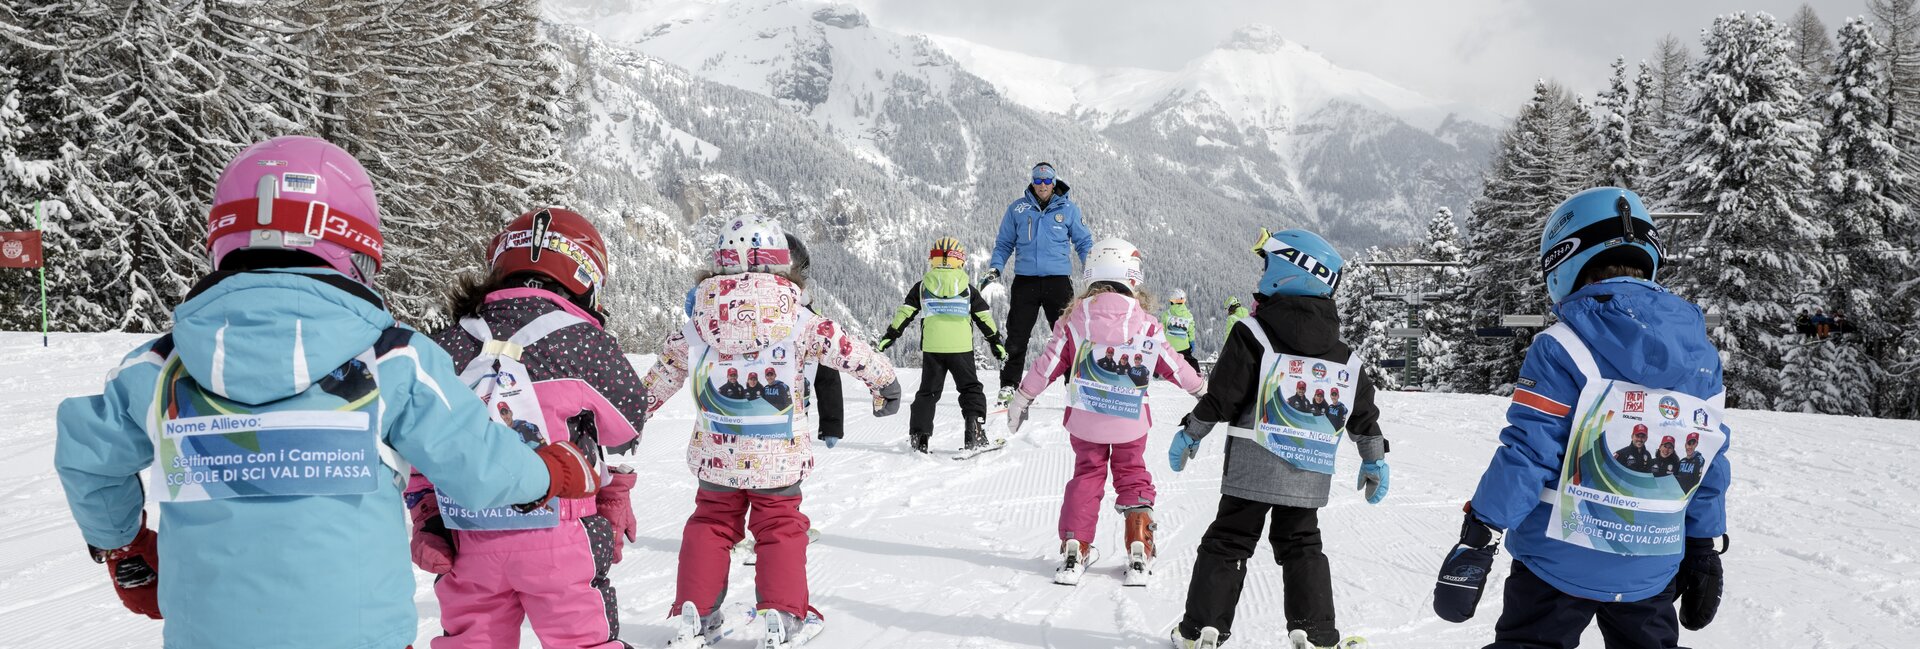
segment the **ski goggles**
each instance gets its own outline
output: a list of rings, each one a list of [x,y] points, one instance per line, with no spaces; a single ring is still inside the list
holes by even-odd
[[[964,267],[966,259],[966,253],[962,250],[948,250],[937,249],[930,251],[928,259],[930,267],[944,269],[955,269]]]
[[[1170,305],[1171,304],[1183,305],[1187,304],[1187,299],[1183,297],[1173,298],[1169,300]]]

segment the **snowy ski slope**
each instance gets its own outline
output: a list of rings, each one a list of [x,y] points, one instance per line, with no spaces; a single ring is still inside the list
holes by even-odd
[[[830,625],[816,647],[1039,648],[1165,647],[1165,629],[1179,617],[1195,547],[1217,502],[1222,441],[1210,439],[1188,472],[1172,474],[1161,453],[1191,398],[1164,388],[1152,400],[1159,422],[1148,450],[1160,492],[1159,581],[1146,589],[1122,589],[1119,560],[1102,560],[1076,589],[1049,582],[1058,502],[1071,465],[1057,387],[1038,402],[1033,427],[1004,450],[967,464],[906,453],[904,416],[874,421],[854,402],[847,442],[820,455],[821,466],[807,486],[806,510],[824,534],[811,553],[813,600]],[[1920,455],[1920,423],[1737,411],[1728,598],[1715,625],[1681,639],[1695,648],[1913,647],[1920,625],[1920,480],[1909,468]],[[0,333],[0,533],[0,647],[159,647],[160,624],[122,611],[101,568],[88,560],[52,469],[54,407],[61,398],[94,390],[139,335],[56,335],[54,349],[42,350],[37,335]],[[1342,488],[1321,516],[1333,568],[1342,632],[1367,635],[1377,647],[1478,647],[1488,639],[1501,602],[1497,587],[1468,625],[1446,625],[1429,612],[1432,577],[1444,550],[1457,536],[1459,512],[1494,446],[1505,402],[1495,397],[1393,393],[1381,396],[1395,479],[1389,500],[1375,507]],[[683,393],[652,423],[633,463],[645,478],[634,498],[643,537],[615,569],[625,640],[639,647],[660,647],[672,633],[663,618],[671,603],[679,531],[692,505],[693,480],[681,461],[692,408]],[[1284,628],[1279,572],[1268,554],[1252,562],[1232,647],[1275,647]],[[436,605],[423,575],[415,596],[422,614],[419,646],[438,633]],[[934,446],[950,450],[959,444],[959,417],[950,400],[943,407]],[[752,597],[752,568],[735,566],[730,602]],[[1101,546],[1118,550],[1119,520],[1103,512]],[[1348,446],[1335,485],[1349,484],[1357,461]],[[747,634],[719,644],[728,649],[752,648],[757,638]],[[902,373],[909,396],[917,372]],[[1597,632],[1588,632],[1588,646],[1601,646]],[[539,646],[529,631],[522,646]]]

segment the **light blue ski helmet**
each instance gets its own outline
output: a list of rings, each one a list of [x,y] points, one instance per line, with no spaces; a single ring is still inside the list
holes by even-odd
[[[1640,197],[1630,190],[1614,187],[1602,187],[1582,191],[1567,199],[1552,211],[1542,234],[1539,252],[1542,270],[1550,296],[1556,305],[1579,287],[1582,274],[1586,269],[1617,265],[1637,267],[1646,271],[1648,279],[1654,279],[1663,257],[1655,224]]]
[[[1260,240],[1252,249],[1264,258],[1265,266],[1257,291],[1263,295],[1290,295],[1328,297],[1337,289],[1345,261],[1332,246],[1317,234],[1306,230],[1292,229],[1272,233],[1262,228]]]

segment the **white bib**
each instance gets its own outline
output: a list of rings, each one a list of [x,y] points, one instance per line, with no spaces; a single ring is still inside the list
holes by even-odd
[[[1725,392],[1705,400],[1677,391],[1656,389],[1602,377],[1588,348],[1571,329],[1561,323],[1540,333],[1559,342],[1585,377],[1585,385],[1576,403],[1557,490],[1547,490],[1542,497],[1552,504],[1552,521],[1547,527],[1547,537],[1608,553],[1631,556],[1672,555],[1684,552],[1686,509],[1713,458],[1725,447],[1726,435],[1721,431]]]
[[[700,429],[711,434],[789,440],[793,438],[797,398],[804,398],[804,384],[811,379],[812,371],[802,362],[801,335],[812,326],[812,319],[803,314],[790,330],[788,337],[756,352],[741,354],[722,353],[706,345],[689,323],[686,338],[689,342],[688,358],[694,359],[692,379],[695,401],[700,413]]]
[[[1068,376],[1068,407],[1094,414],[1137,420],[1143,416],[1143,401],[1161,350],[1159,341],[1148,335],[1145,327],[1137,327],[1130,319],[1124,326],[1130,337],[1123,343],[1100,343],[1093,341],[1088,333],[1091,317],[1086,309],[1081,309],[1081,322],[1068,325],[1068,335],[1074,337],[1077,353]]]
[[[1351,412],[1350,399],[1356,398],[1363,351],[1354,351],[1346,363],[1278,353],[1257,322],[1249,317],[1237,321],[1254,335],[1263,350],[1253,430],[1229,428],[1229,434],[1253,440],[1296,468],[1323,474],[1334,473],[1337,449]]]

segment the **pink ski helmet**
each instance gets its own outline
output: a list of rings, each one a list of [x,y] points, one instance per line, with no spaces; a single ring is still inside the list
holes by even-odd
[[[211,263],[217,270],[225,257],[236,251],[265,249],[292,250],[310,254],[344,275],[370,286],[381,264],[383,243],[379,212],[372,181],[362,166],[346,151],[322,139],[303,136],[281,136],[247,147],[224,169],[218,181],[209,220],[208,248]]]

